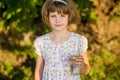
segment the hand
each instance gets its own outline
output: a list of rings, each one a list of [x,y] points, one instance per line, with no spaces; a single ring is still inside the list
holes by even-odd
[[[77,67],[81,69],[82,68],[86,65],[85,64],[84,60],[85,62],[84,57],[82,54],[78,54],[80,55],[77,55],[75,60],[75,64],[77,64]]]
[[[80,73],[84,75],[87,75],[89,73],[90,67],[88,60],[87,51],[83,52],[83,53],[78,55],[75,61],[75,63],[78,65],[76,66],[80,68]]]
[[[87,75],[89,73],[90,67],[88,60],[87,53],[87,51],[86,51],[81,54],[77,55],[75,59],[71,60],[70,59],[71,62],[70,63],[71,67],[74,63],[78,65],[76,67],[80,68],[80,73],[84,75]],[[73,70],[72,67],[71,70]]]

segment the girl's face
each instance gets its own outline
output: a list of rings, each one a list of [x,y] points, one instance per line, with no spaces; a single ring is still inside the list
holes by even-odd
[[[68,15],[66,14],[60,14],[62,13],[58,14],[58,12],[50,12],[49,15],[49,22],[52,29],[53,30],[58,31],[67,30],[68,22]]]

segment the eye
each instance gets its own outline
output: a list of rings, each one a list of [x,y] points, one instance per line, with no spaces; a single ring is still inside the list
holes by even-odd
[[[65,15],[61,15],[61,17],[65,17]]]
[[[50,15],[50,17],[56,17],[56,15]]]

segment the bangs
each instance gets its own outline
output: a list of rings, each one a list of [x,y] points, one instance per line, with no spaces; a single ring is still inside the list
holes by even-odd
[[[73,24],[78,24],[80,22],[80,18],[79,13],[75,7],[75,5],[72,0],[64,0],[63,1],[65,1],[65,4],[64,2],[60,2],[61,0],[46,0],[46,1],[43,6],[42,9],[42,21],[49,26],[50,26],[49,21],[49,13],[52,12],[57,12],[59,14],[63,14],[68,15],[68,25]]]
[[[48,11],[48,16],[50,12],[58,12],[58,14],[69,14],[69,10],[67,9],[69,9],[66,5],[66,4],[58,2],[54,2],[49,6]]]

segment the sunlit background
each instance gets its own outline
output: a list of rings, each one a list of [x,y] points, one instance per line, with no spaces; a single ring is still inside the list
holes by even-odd
[[[33,42],[36,37],[44,34],[50,31],[49,27],[48,27],[42,23],[41,16],[41,8],[45,0],[0,0],[0,80],[34,80],[34,71],[36,55],[34,52]],[[88,38],[89,44],[88,52],[89,60],[91,67],[91,69],[88,75],[84,76],[82,76],[82,80],[120,80],[120,0],[74,0],[78,9],[80,13],[81,18],[80,23],[77,28],[74,24],[70,26],[70,30],[76,32],[85,36]]]

